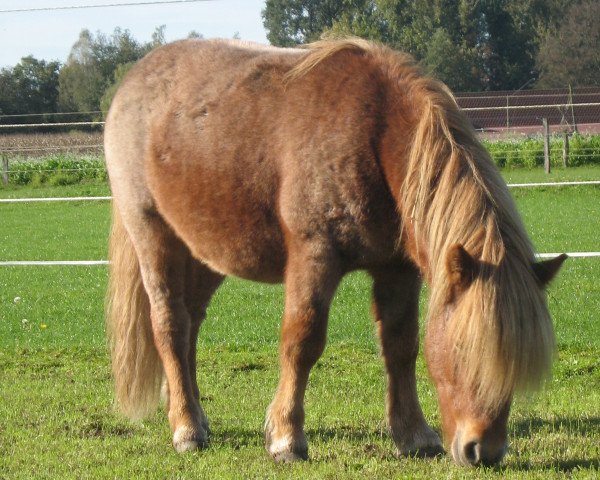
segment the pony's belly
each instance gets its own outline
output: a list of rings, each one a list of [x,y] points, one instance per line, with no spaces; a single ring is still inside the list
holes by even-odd
[[[245,231],[241,229],[234,231],[220,230],[216,227],[198,232],[186,241],[193,255],[212,269],[224,275],[237,277],[255,281],[274,283],[282,282],[286,256],[280,236],[270,228],[259,230]]]
[[[201,156],[187,156],[173,149],[168,154],[151,157],[147,160],[148,184],[160,214],[187,246],[194,257],[220,273],[263,282],[278,282],[282,280],[286,257],[283,236],[275,209],[275,182],[272,174],[256,175],[256,179],[251,175],[245,175],[249,168],[241,173],[237,172],[232,159],[218,157],[218,162]]]

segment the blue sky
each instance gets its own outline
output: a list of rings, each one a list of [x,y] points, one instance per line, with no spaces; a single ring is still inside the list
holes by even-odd
[[[116,26],[129,30],[138,41],[148,41],[156,27],[166,24],[166,39],[170,41],[185,37],[190,31],[195,30],[206,38],[217,37],[231,38],[237,31],[242,39],[267,43],[266,36],[262,23],[261,11],[264,7],[264,0],[209,0],[196,3],[115,7],[35,12],[0,13],[0,68],[15,65],[23,56],[32,55],[39,59],[65,61],[73,44],[77,39],[81,30],[85,28],[93,32],[100,31],[110,35]],[[67,6],[130,3],[153,0],[0,0],[0,10]]]

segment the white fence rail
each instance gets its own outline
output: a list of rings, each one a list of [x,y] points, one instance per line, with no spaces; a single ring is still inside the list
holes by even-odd
[[[64,261],[0,261],[0,267],[3,266],[103,266],[111,264],[108,260],[84,260],[78,261],[66,260]],[[589,258],[600,257],[600,252],[567,252],[568,257],[575,258]],[[555,258],[563,253],[538,253],[536,256],[541,259],[548,258]]]
[[[86,196],[84,197],[48,197],[26,198],[12,198],[0,199],[0,203],[29,203],[52,202],[58,202],[81,201],[107,201],[112,200],[112,196]]]
[[[87,201],[108,201],[112,200],[112,196],[80,196],[78,197],[46,197],[24,198],[1,198],[0,203],[31,203],[54,202]],[[568,186],[600,185],[600,180],[593,180],[591,181],[576,181],[554,182],[524,183],[520,183],[506,184],[510,188],[530,188],[551,186],[549,187]]]
[[[101,266],[110,264],[108,260],[82,260],[76,261],[69,260],[65,261],[0,261],[0,266]],[[50,202],[91,201],[108,201],[112,200],[112,196],[90,196],[86,197],[60,197],[0,199],[0,203],[27,203]],[[553,182],[531,183],[523,183],[507,184],[512,188],[529,188],[547,186],[565,186],[588,185],[600,185],[600,181],[575,181],[571,182]],[[568,252],[567,255],[573,258],[589,258],[600,257],[600,252]],[[562,253],[538,253],[537,258],[554,258]]]

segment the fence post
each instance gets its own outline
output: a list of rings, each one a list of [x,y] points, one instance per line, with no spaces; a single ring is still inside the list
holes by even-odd
[[[574,133],[578,133],[577,125],[574,113],[573,99],[573,95],[572,91],[571,84],[569,84],[569,104],[571,108],[572,123],[573,125]]]
[[[569,136],[568,132],[564,132],[563,141],[563,156],[562,154],[563,162],[563,167],[567,167],[568,166],[569,146]]]
[[[8,173],[9,168],[8,161],[8,154],[4,153],[2,153],[2,173],[3,183],[4,185],[8,185],[9,178]]]
[[[543,127],[544,149],[544,164],[545,171],[548,175],[551,170],[550,163],[549,140],[549,127],[547,118],[542,118]]]

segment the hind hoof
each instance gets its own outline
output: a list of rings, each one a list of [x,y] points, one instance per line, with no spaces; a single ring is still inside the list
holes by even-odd
[[[186,427],[179,427],[176,431],[173,437],[173,446],[178,453],[182,453],[204,449],[208,446],[208,435],[204,432],[199,432]]]

